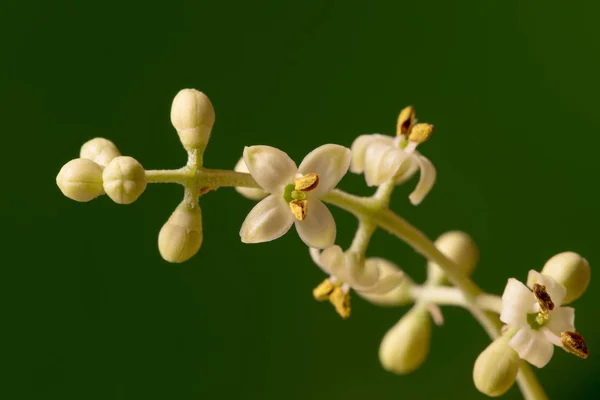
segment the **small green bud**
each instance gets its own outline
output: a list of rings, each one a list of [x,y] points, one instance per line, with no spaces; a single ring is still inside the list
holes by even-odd
[[[260,200],[267,196],[267,193],[263,190],[258,188],[236,187],[235,186],[235,190],[243,196],[249,199],[254,200]],[[249,171],[243,157],[242,156],[233,169],[238,172],[249,173]]]
[[[431,321],[428,312],[424,309],[418,306],[411,310],[401,318],[399,322],[388,331],[381,342],[379,350],[379,358],[381,363],[386,370],[398,374],[407,374],[417,369],[425,360],[429,354],[431,338]]]
[[[400,306],[409,304],[413,301],[411,294],[413,282],[406,274],[398,286],[388,292],[383,294],[371,293],[367,293],[356,291],[356,293],[368,301],[376,305],[383,306]],[[367,269],[373,269],[373,267],[379,268],[380,279],[384,279],[393,274],[398,272],[402,272],[400,268],[388,260],[381,258],[369,258],[365,261]]]
[[[98,137],[88,141],[80,148],[80,157],[88,159],[93,161],[100,165],[105,166],[113,159],[121,155],[114,143],[107,139]]]
[[[567,294],[563,304],[568,304],[581,297],[587,288],[591,278],[591,271],[590,266],[587,260],[576,253],[568,251],[560,253],[555,255],[548,260],[542,269],[541,274],[552,277],[555,281],[564,286],[567,290]],[[529,282],[535,277],[531,276],[528,280],[528,285],[536,282]]]
[[[203,240],[202,221],[202,216],[200,206],[191,207],[182,203],[177,207],[168,220],[163,226],[160,231],[158,239],[158,245],[161,256],[167,261],[173,263],[180,263],[186,261],[198,252],[201,246]]]
[[[205,94],[195,89],[182,89],[175,97],[172,104],[171,113],[171,121],[176,130],[185,149],[189,151],[198,149],[203,151],[207,145],[210,137],[211,131],[215,121],[215,115],[213,105]]]
[[[140,163],[132,157],[124,156],[120,156],[113,159],[105,168],[103,172],[104,189],[109,197],[118,204],[129,204],[135,201],[144,191],[147,185],[144,169]]]
[[[485,395],[492,397],[500,396],[509,390],[514,383],[519,369],[519,364],[520,360],[518,354],[508,345],[509,337],[504,336],[497,339],[488,346],[478,357],[475,362],[473,372],[473,378],[476,388]]]
[[[79,158],[70,161],[62,167],[57,176],[56,183],[63,194],[67,197],[76,201],[83,202],[87,202],[103,194],[104,194],[102,172],[102,167],[96,163],[86,158]]]
[[[473,271],[479,259],[479,250],[473,239],[466,233],[459,231],[449,231],[438,237],[434,243],[438,250],[442,253],[457,265],[465,275],[469,276]],[[445,275],[437,263],[428,261],[428,275],[430,282],[442,284],[447,282]]]

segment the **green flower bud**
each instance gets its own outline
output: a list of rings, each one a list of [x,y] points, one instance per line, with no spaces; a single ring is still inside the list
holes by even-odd
[[[564,252],[555,255],[548,260],[540,273],[551,277],[567,289],[567,294],[563,304],[567,304],[572,302],[580,297],[584,293],[588,286],[591,278],[591,271],[590,266],[587,260],[576,253],[572,252]],[[536,282],[527,282],[532,285]]]
[[[184,147],[189,151],[197,149],[203,151],[208,143],[213,125],[215,121],[215,115],[213,105],[205,94],[194,89],[182,89],[175,97],[172,104],[171,113],[171,121],[177,132]]]
[[[203,240],[202,221],[202,216],[200,206],[196,204],[194,208],[182,203],[176,209],[161,229],[158,238],[158,245],[161,256],[167,261],[173,263],[180,263],[187,260],[197,253],[201,246]]]
[[[371,303],[381,306],[400,306],[410,304],[412,301],[411,291],[414,283],[406,274],[400,283],[400,284],[390,291],[382,294],[372,293],[367,293],[356,291],[356,293]],[[384,279],[393,274],[402,271],[399,267],[387,260],[382,258],[370,258],[365,261],[367,269],[371,269],[374,266],[379,269],[380,279]]]
[[[105,168],[103,172],[104,189],[109,197],[118,204],[129,204],[135,201],[144,191],[147,185],[144,169],[140,163],[132,157],[124,156],[120,156],[113,159]]]
[[[236,191],[245,197],[252,200],[260,200],[267,196],[267,193],[263,190],[258,188],[236,187],[235,188]],[[249,173],[249,171],[243,157],[237,162],[234,168],[235,171],[240,172]]]
[[[398,374],[406,374],[411,372],[418,368],[425,360],[429,354],[431,337],[431,323],[428,311],[418,306],[411,310],[400,319],[401,320],[387,332],[382,341],[379,350],[379,358],[381,363],[386,370]]]
[[[105,166],[114,158],[120,156],[120,153],[114,143],[106,139],[97,137],[88,141],[80,148],[80,157],[88,159],[93,161],[100,165]]]
[[[468,234],[460,231],[451,231],[445,233],[438,237],[434,243],[438,250],[457,265],[464,274],[468,276],[472,273],[479,259],[479,250],[476,244]],[[434,262],[428,261],[428,276],[430,281],[435,283],[442,284],[447,283],[443,270]]]
[[[500,396],[510,389],[514,383],[518,372],[520,359],[517,353],[508,344],[509,339],[506,335],[497,339],[488,346],[478,357],[474,365],[473,378],[476,388],[485,395],[492,397]]]
[[[70,161],[62,167],[57,176],[56,182],[62,193],[67,197],[76,201],[83,202],[87,202],[103,194],[104,194],[102,172],[102,167],[96,163],[88,159],[83,158],[79,158]]]

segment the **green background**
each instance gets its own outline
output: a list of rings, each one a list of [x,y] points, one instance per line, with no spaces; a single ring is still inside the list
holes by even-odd
[[[170,102],[179,89],[193,86],[209,95],[218,116],[205,158],[208,168],[233,168],[245,145],[266,144],[283,149],[298,162],[310,150],[328,141],[349,146],[359,133],[393,133],[399,109],[413,103],[419,119],[436,125],[435,137],[421,149],[438,167],[438,183],[423,205],[412,207],[406,198],[416,181],[397,189],[392,207],[432,237],[453,229],[467,230],[477,241],[483,256],[473,278],[488,291],[500,294],[509,276],[524,280],[529,269],[538,268],[555,253],[572,249],[586,256],[594,269],[598,259],[597,227],[600,220],[597,196],[598,97],[599,3],[446,1],[247,1],[103,2],[10,0],[0,4],[2,132],[2,326],[3,399],[375,399],[484,398],[472,385],[473,362],[489,339],[464,309],[444,309],[447,324],[434,330],[431,355],[421,369],[406,377],[383,371],[376,356],[381,338],[406,309],[381,309],[353,297],[353,317],[343,322],[328,305],[312,300],[311,289],[324,278],[294,231],[277,241],[261,245],[242,245],[238,230],[253,203],[227,188],[202,197],[205,239],[200,253],[184,265],[170,265],[159,257],[156,234],[183,195],[176,185],[151,185],[136,203],[122,207],[105,196],[85,205],[63,197],[54,181],[62,164],[77,156],[80,145],[94,136],[107,137],[149,169],[179,167],[186,158],[169,118]],[[585,296],[577,302],[577,327],[587,340],[592,356],[585,362],[558,350],[550,365],[537,373],[552,398],[597,398],[600,344],[599,293],[594,280]],[[419,281],[425,277],[424,261],[407,246],[378,231],[368,255],[389,257]],[[357,222],[335,208],[339,245],[348,246]],[[370,194],[362,177],[348,175],[339,186],[354,193]],[[504,398],[521,398],[515,386]]]

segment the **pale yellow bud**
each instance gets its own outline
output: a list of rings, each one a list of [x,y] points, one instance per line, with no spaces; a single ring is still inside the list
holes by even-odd
[[[105,166],[113,159],[121,155],[114,143],[104,138],[95,138],[84,143],[80,150],[80,157],[92,160],[93,161],[100,165]]]
[[[198,252],[203,241],[202,218],[201,210],[199,204],[192,207],[182,203],[175,210],[167,221],[160,230],[158,241],[159,252],[166,261],[173,263],[180,263],[186,261]]]
[[[120,156],[113,159],[105,168],[103,172],[104,189],[109,197],[118,204],[129,204],[135,201],[144,191],[147,185],[144,169],[140,163],[132,157],[124,156]]]
[[[479,250],[473,239],[466,233],[459,231],[449,231],[438,237],[434,243],[437,249],[448,258],[456,264],[465,275],[469,276],[473,271],[479,259]],[[446,282],[445,276],[442,270],[437,263],[428,261],[428,276],[431,283],[441,284]]]
[[[510,389],[514,383],[518,372],[520,360],[518,354],[508,345],[509,337],[504,336],[497,339],[488,346],[478,357],[474,364],[473,375],[474,384],[479,391],[488,396],[493,397],[500,396]]]
[[[580,297],[584,293],[588,286],[591,278],[591,271],[590,266],[587,260],[576,253],[572,252],[563,252],[552,257],[547,261],[542,270],[541,274],[549,276],[567,289],[567,294],[563,304],[567,304],[572,302]],[[532,285],[536,282],[530,282],[534,276],[530,276],[527,283]]]
[[[245,197],[252,200],[260,200],[267,196],[267,194],[264,190],[257,188],[235,187],[236,191]],[[234,168],[235,171],[239,172],[250,173],[247,167],[243,157],[237,162]]]
[[[62,167],[57,176],[56,182],[62,193],[69,198],[81,202],[86,202],[92,200],[100,195],[104,194],[102,174],[102,167],[96,163],[86,158],[79,158],[70,161]]]
[[[182,89],[175,97],[172,104],[171,113],[171,122],[177,131],[181,141],[186,150],[199,150],[203,151],[208,143],[213,125],[215,121],[215,115],[213,105],[205,94],[195,89]]]
[[[381,306],[399,306],[406,305],[414,301],[411,294],[414,283],[406,274],[396,287],[390,291],[382,294],[374,293],[365,293],[357,290],[356,293],[371,303]],[[388,260],[381,258],[368,258],[365,262],[368,269],[378,268],[379,272],[379,279],[385,279],[391,275],[403,271],[397,266]]]
[[[386,370],[398,374],[406,374],[411,372],[418,368],[425,360],[429,354],[431,337],[431,323],[429,315],[427,311],[417,306],[404,315],[401,320],[387,332],[380,345],[379,352],[379,358],[381,363]]]

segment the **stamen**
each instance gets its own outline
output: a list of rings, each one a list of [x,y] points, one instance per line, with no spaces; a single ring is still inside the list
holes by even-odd
[[[350,316],[351,312],[350,303],[350,295],[346,293],[339,287],[335,287],[332,293],[330,294],[329,299],[331,303],[335,308],[337,313],[344,319],[346,319]]]
[[[306,218],[307,212],[307,207],[308,201],[306,200],[293,200],[289,202],[290,209],[294,216],[297,220],[302,221]]]
[[[415,111],[413,106],[408,106],[401,110],[398,118],[397,125],[397,135],[407,135],[411,130],[414,124],[415,118]]]
[[[589,352],[585,341],[582,336],[578,333],[569,331],[566,331],[561,333],[561,340],[564,347],[571,353],[583,359],[587,359],[589,355]]]
[[[306,192],[310,191],[314,189],[318,186],[319,180],[319,176],[315,173],[310,173],[295,179],[294,183],[295,185],[295,189],[298,191]]]
[[[409,141],[419,144],[423,143],[428,140],[432,133],[434,128],[432,124],[420,123],[414,126],[409,136]]]
[[[313,290],[313,294],[314,298],[318,301],[322,301],[327,300],[333,291],[335,287],[333,283],[332,283],[330,279],[326,279],[314,289]]]
[[[546,314],[554,309],[554,304],[546,290],[546,286],[535,283],[533,286],[533,293],[537,300],[539,304],[541,313]]]

